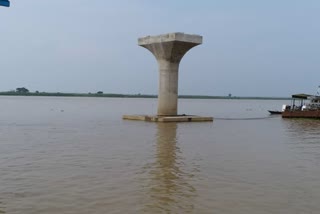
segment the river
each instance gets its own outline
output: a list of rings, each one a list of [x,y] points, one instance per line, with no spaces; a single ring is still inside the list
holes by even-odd
[[[213,100],[183,99],[179,100],[179,113],[193,114],[216,117],[214,122],[194,123],[153,123],[138,121],[126,121],[121,119],[123,114],[151,114],[157,111],[157,99],[41,97],[4,97],[0,98],[1,107],[0,116],[0,213],[17,214],[51,214],[62,213],[66,214],[135,213],[177,213],[262,214],[279,213],[283,214],[302,213],[318,213],[320,209],[320,120],[283,119],[278,116],[270,116],[266,110],[279,110],[282,104],[290,102],[286,100]]]

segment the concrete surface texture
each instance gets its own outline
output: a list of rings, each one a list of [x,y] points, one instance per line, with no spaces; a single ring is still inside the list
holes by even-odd
[[[166,116],[148,115],[123,115],[123,119],[128,120],[149,121],[147,122],[211,122],[213,121],[213,117],[207,117],[191,115],[184,115],[170,116]]]
[[[171,33],[155,36],[149,36],[138,39],[138,44],[143,47],[149,50],[156,58],[158,63],[159,69],[159,81],[158,104],[158,110],[157,114],[160,116],[174,116],[178,114],[178,75],[179,65],[181,60],[186,53],[192,48],[198,45],[202,44],[202,36],[197,35],[193,35],[181,33]]]

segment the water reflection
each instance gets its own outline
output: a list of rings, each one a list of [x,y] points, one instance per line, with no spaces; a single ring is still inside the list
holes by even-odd
[[[1,201],[0,202],[0,214],[2,214],[7,213],[4,211],[4,207]]]
[[[157,123],[157,133],[156,137],[157,141],[155,159],[156,159],[151,168],[150,173],[151,184],[149,187],[150,201],[145,208],[146,213],[188,213],[193,212],[194,199],[196,195],[196,190],[188,181],[193,175],[186,169],[184,169],[185,164],[180,150],[178,146],[177,129],[177,124],[173,123]]]
[[[287,132],[291,138],[300,140],[300,143],[320,143],[319,139],[320,137],[320,131],[319,133],[320,127],[320,122],[319,120],[305,119],[288,119],[284,120],[285,123],[287,128]]]
[[[320,120],[304,119],[289,119],[284,121],[286,125],[286,129],[287,135],[290,139],[290,143],[293,149],[300,154],[299,156],[299,160],[309,161],[309,168],[310,166],[310,162],[314,163],[318,165],[320,164],[320,131],[319,133],[320,127]]]

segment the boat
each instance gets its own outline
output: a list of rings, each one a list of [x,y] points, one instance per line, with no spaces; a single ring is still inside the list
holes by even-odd
[[[282,117],[285,118],[309,118],[320,119],[320,103],[319,88],[318,91],[317,95],[302,94],[298,94],[292,95],[292,101],[291,105],[283,105],[283,110]]]
[[[271,114],[282,114],[282,111],[269,110],[267,111]]]

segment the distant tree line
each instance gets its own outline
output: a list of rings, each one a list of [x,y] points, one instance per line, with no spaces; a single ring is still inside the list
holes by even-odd
[[[127,98],[157,98],[157,95],[139,94],[141,93],[135,94],[121,94],[109,93],[105,93],[102,91],[98,91],[95,93],[87,92],[89,93],[75,93],[53,92],[39,92],[38,90],[34,92],[30,92],[26,87],[19,87],[14,90],[0,92],[0,95],[5,96],[53,96],[76,97],[104,97]],[[281,100],[285,99],[289,100],[292,98],[288,97],[242,97],[234,96],[230,93],[226,96],[219,96],[197,95],[181,95],[177,96],[180,98],[189,99],[260,99],[277,100]]]
[[[17,93],[22,94],[31,93],[33,92],[31,92],[25,87],[19,87],[17,88],[15,89],[17,90],[13,90],[8,92],[0,92],[1,93]],[[33,93],[37,94],[62,94],[66,95],[79,94],[77,93],[68,93],[52,92],[40,92],[37,90]],[[98,95],[102,95],[104,94],[103,91],[97,91],[95,94],[97,94]],[[88,92],[90,93],[87,94],[91,95],[95,95],[93,94],[95,93]]]
[[[19,93],[29,93],[29,90],[27,88],[23,87],[19,88],[16,88],[16,92]]]

